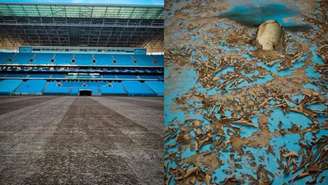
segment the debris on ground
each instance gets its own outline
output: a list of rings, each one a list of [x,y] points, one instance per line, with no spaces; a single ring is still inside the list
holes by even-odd
[[[165,55],[166,68],[165,117],[166,134],[164,148],[165,184],[328,184],[328,103],[327,99],[328,31],[328,1],[311,1],[279,0],[264,2],[264,6],[256,5],[261,11],[256,11],[241,3],[252,4],[253,1],[234,1],[230,0],[216,1],[176,1],[170,0],[166,2]],[[257,44],[256,37],[258,26],[268,20],[274,20],[282,26],[283,33],[266,49]],[[274,12],[282,9],[287,10],[283,15]],[[261,10],[266,8],[270,8],[272,13]]]

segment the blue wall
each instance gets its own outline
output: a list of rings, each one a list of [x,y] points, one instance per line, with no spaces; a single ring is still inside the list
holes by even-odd
[[[134,66],[146,67],[163,66],[164,64],[163,55],[151,56],[153,55],[143,55],[121,54],[81,54],[59,53],[0,53],[0,64],[17,64],[40,65],[67,65],[94,66],[125,66],[136,67]]]

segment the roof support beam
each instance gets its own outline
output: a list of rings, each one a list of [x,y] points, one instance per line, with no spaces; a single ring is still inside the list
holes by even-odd
[[[20,39],[20,44],[31,45],[72,46],[116,47],[120,46],[129,47],[141,46],[152,40],[156,40],[157,37],[163,38],[164,32],[163,7],[126,6],[94,5],[69,5],[57,4],[59,5],[45,4],[41,5],[37,4],[17,4],[18,6],[11,4],[6,4],[0,3],[0,9],[4,9],[6,13],[0,16],[0,39],[7,38],[15,38]]]
[[[115,23],[109,24],[87,24],[69,23],[20,23],[4,22],[0,22],[0,26],[38,26],[57,27],[96,27],[115,28],[137,28],[164,29],[164,25],[141,25],[143,24],[137,25],[131,25]]]

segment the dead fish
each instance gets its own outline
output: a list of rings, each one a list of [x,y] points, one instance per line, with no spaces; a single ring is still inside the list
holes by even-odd
[[[294,182],[298,180],[308,176],[309,175],[311,174],[308,172],[304,172],[300,174],[295,177],[294,177],[292,181]]]
[[[240,181],[235,177],[233,176],[228,178],[221,184],[226,185],[230,185],[241,184]]]
[[[197,173],[198,169],[198,167],[195,167],[188,169],[183,176],[177,177],[176,176],[176,180],[180,180],[184,178],[186,178],[193,174],[193,173]]]
[[[233,122],[233,124],[237,124],[250,127],[257,128],[255,125],[253,125],[252,121],[247,119],[240,119],[238,120]]]
[[[176,141],[183,144],[187,144],[191,142],[192,138],[189,134],[182,134],[178,136],[176,140],[178,140]]]
[[[211,175],[207,174],[205,176],[205,181],[206,185],[210,185],[211,183]]]
[[[271,51],[271,50],[275,50],[282,47],[283,38],[284,32],[282,28],[279,23],[274,20],[270,20],[266,21],[259,26],[256,39],[257,45],[259,45],[262,50]]]
[[[271,180],[273,176],[273,174],[272,174],[268,171],[261,165],[259,165],[258,169],[256,173],[257,173],[257,177],[259,185],[267,185],[271,184],[272,180]]]

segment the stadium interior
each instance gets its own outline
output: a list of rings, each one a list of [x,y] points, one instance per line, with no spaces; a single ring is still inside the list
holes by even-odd
[[[163,14],[164,4],[134,3],[121,0],[116,3],[112,0],[91,1],[81,0],[0,0],[0,184],[20,185],[24,184],[43,185],[47,184],[124,185],[144,184],[148,185],[163,184],[162,152],[163,124],[163,55],[164,25]]]
[[[0,53],[1,69],[0,93],[8,95],[81,95],[81,92],[90,92],[89,95],[128,95],[163,96],[163,56],[159,55],[146,55],[145,49],[135,49],[134,53],[125,52],[120,52],[120,54],[108,52],[104,53],[95,53],[81,52],[77,53],[71,52],[66,52],[52,53],[48,51],[36,53],[29,47],[22,47],[19,53]],[[24,49],[33,51],[28,52],[24,52]]]
[[[144,6],[134,5],[78,4],[69,4],[65,3],[57,5],[49,3],[0,3],[0,36],[2,49],[0,55],[0,94],[6,95],[110,95],[149,96],[163,96],[163,30],[163,22],[162,7],[153,5]]]

